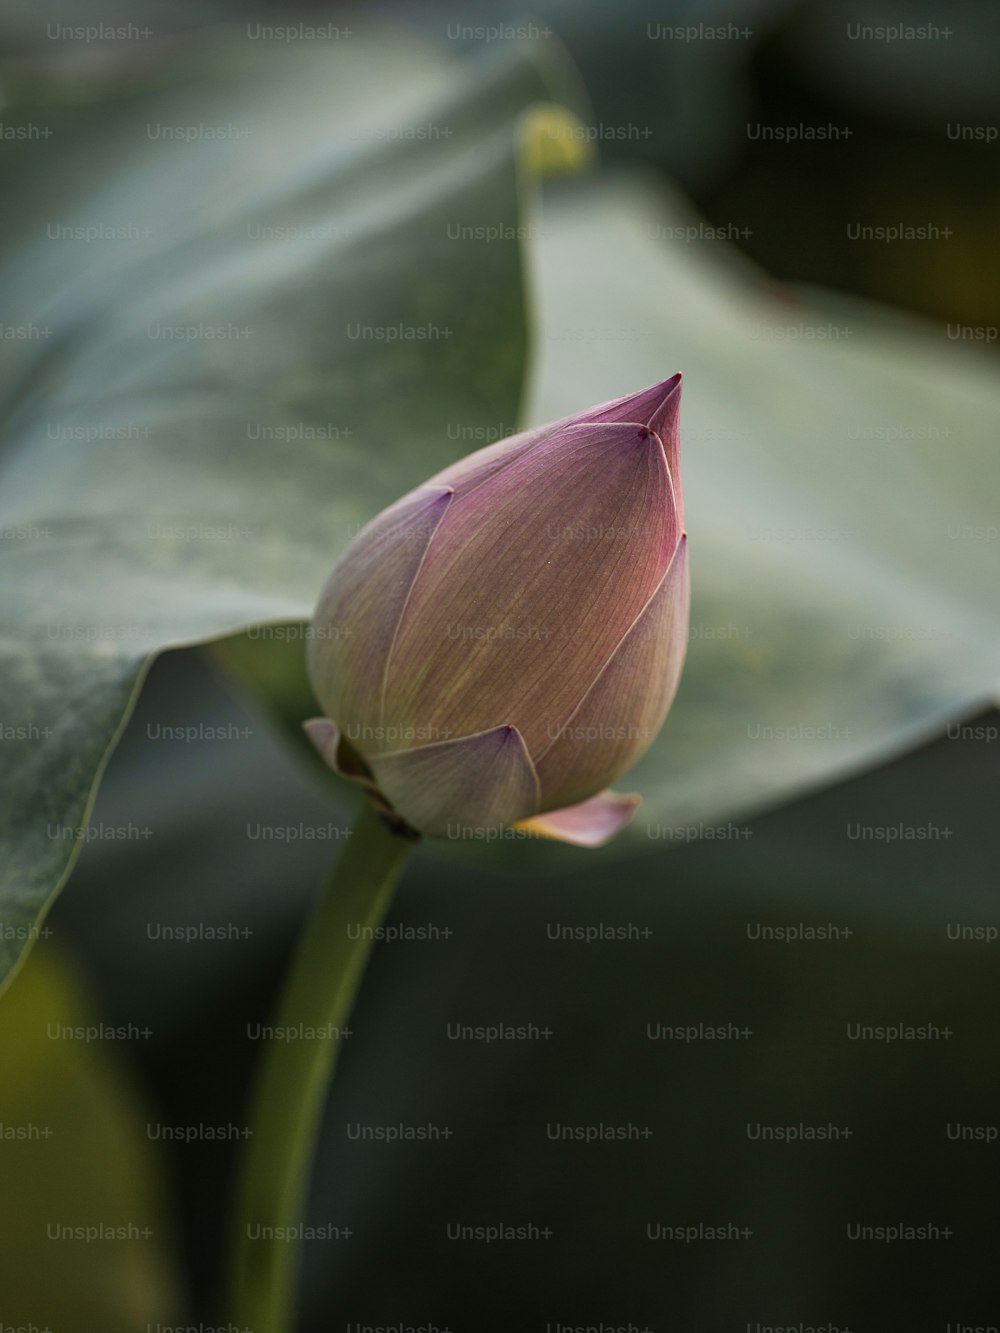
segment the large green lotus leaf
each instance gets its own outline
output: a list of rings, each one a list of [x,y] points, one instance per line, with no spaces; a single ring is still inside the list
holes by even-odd
[[[688,662],[676,703],[654,746],[624,782],[646,798],[630,830],[633,838],[672,839],[678,826],[707,825],[709,836],[725,834],[728,819],[898,754],[994,698],[1000,675],[1000,393],[994,364],[954,331],[825,293],[774,289],[715,240],[686,239],[705,224],[643,181],[627,179],[553,191],[537,229],[534,280],[541,311],[531,419],[542,420],[630,391],[682,368],[685,374],[681,427],[693,600]]]
[[[517,187],[525,163],[559,156],[563,146],[537,126],[559,124],[559,112],[524,117],[550,94],[545,75],[521,53],[485,63],[449,61],[386,31],[302,48],[227,48],[153,92],[123,94],[114,119],[104,105],[57,121],[62,133],[19,162],[19,209],[0,219],[6,257],[0,273],[4,325],[27,333],[9,340],[0,391],[5,436],[0,455],[0,587],[6,627],[0,642],[0,706],[4,761],[0,774],[0,975],[14,964],[29,928],[71,866],[93,787],[150,657],[164,648],[220,636],[255,623],[306,618],[337,554],[371,515],[419,480],[516,422],[526,356]]]
[[[143,1108],[125,1072],[122,1042],[143,1040],[142,1027],[106,1024],[93,1012],[76,981],[47,946],[37,952],[4,999],[4,1018],[0,1048],[4,1076],[0,1083],[0,1150],[5,1204],[0,1221],[0,1284],[5,1328],[72,1328],[82,1333],[118,1333],[179,1319],[184,1307],[171,1256],[170,1225]]]

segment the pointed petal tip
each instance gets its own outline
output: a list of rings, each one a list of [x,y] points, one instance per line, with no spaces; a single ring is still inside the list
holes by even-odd
[[[658,385],[649,393],[650,413],[646,423],[649,429],[656,431],[665,442],[671,433],[676,431],[679,414],[683,380],[683,372],[677,372]]]
[[[665,402],[670,398],[681,393],[683,385],[683,372],[678,371],[657,384],[648,391],[651,395],[655,393],[660,396],[661,402]]]
[[[315,717],[302,722],[302,728],[325,762],[336,772],[336,754],[339,737],[338,729],[327,717]]]
[[[679,371],[668,377],[641,390],[604,403],[579,415],[574,421],[578,423],[607,422],[612,423],[642,425],[664,438],[665,429],[676,428],[683,377],[683,373]]]
[[[606,790],[578,804],[531,817],[518,822],[514,827],[538,836],[586,848],[596,848],[604,845],[617,835],[630,821],[641,802],[641,797],[636,794],[621,794]]]

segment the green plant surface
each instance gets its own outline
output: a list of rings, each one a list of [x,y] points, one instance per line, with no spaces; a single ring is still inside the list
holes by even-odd
[[[0,1052],[4,1074],[0,1084],[0,1164],[8,1206],[0,1219],[0,1279],[5,1327],[75,1329],[82,1333],[118,1333],[180,1317],[183,1307],[171,1252],[171,1220],[165,1206],[158,1162],[147,1137],[148,1108],[142,1105],[123,1058],[127,1040],[143,1040],[142,1032],[129,1033],[127,1024],[109,1024],[96,1014],[76,978],[48,943],[32,959],[6,997]]]
[[[536,164],[561,113],[524,118],[551,94],[540,69],[520,53],[488,63],[451,61],[419,50],[409,38],[386,29],[345,43],[252,55],[224,48],[169,87],[132,93],[111,125],[106,106],[92,110],[92,134],[67,128],[65,189],[51,153],[34,177],[23,163],[18,217],[2,221],[9,248],[0,276],[5,323],[38,332],[13,341],[0,388],[2,411],[0,584],[9,628],[0,642],[0,715],[5,727],[0,799],[2,974],[16,964],[25,934],[70,871],[97,782],[151,658],[164,649],[223,636],[248,625],[306,617],[335,557],[373,512],[468,449],[468,437],[514,428],[527,354],[519,237],[520,152]],[[475,239],[481,228],[501,228],[504,241]],[[124,228],[124,238],[100,240],[100,227]],[[89,148],[89,171],[72,165]]]

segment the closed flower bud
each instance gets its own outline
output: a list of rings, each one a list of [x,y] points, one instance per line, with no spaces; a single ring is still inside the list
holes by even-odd
[[[367,525],[338,562],[320,598],[308,644],[309,676],[326,716],[304,724],[321,754],[335,770],[369,787],[401,821],[423,835],[458,838],[509,825],[584,845],[604,843],[630,818],[639,799],[605,790],[648,749],[666,715],[678,685],[687,643],[689,585],[679,466],[678,425],[680,374],[648,389],[502,441],[472,454],[406,495]]]

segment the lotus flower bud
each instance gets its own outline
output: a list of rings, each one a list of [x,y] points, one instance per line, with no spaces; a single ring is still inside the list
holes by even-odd
[[[365,785],[413,831],[439,837],[483,836],[483,831],[511,825],[583,845],[604,843],[630,818],[639,799],[605,790],[650,746],[666,715],[678,686],[687,640],[689,587],[679,465],[678,426],[681,377],[483,448],[413,490],[370,522],[341,557],[322,592],[309,640],[308,663],[312,685],[326,715],[304,725],[331,768]]]

